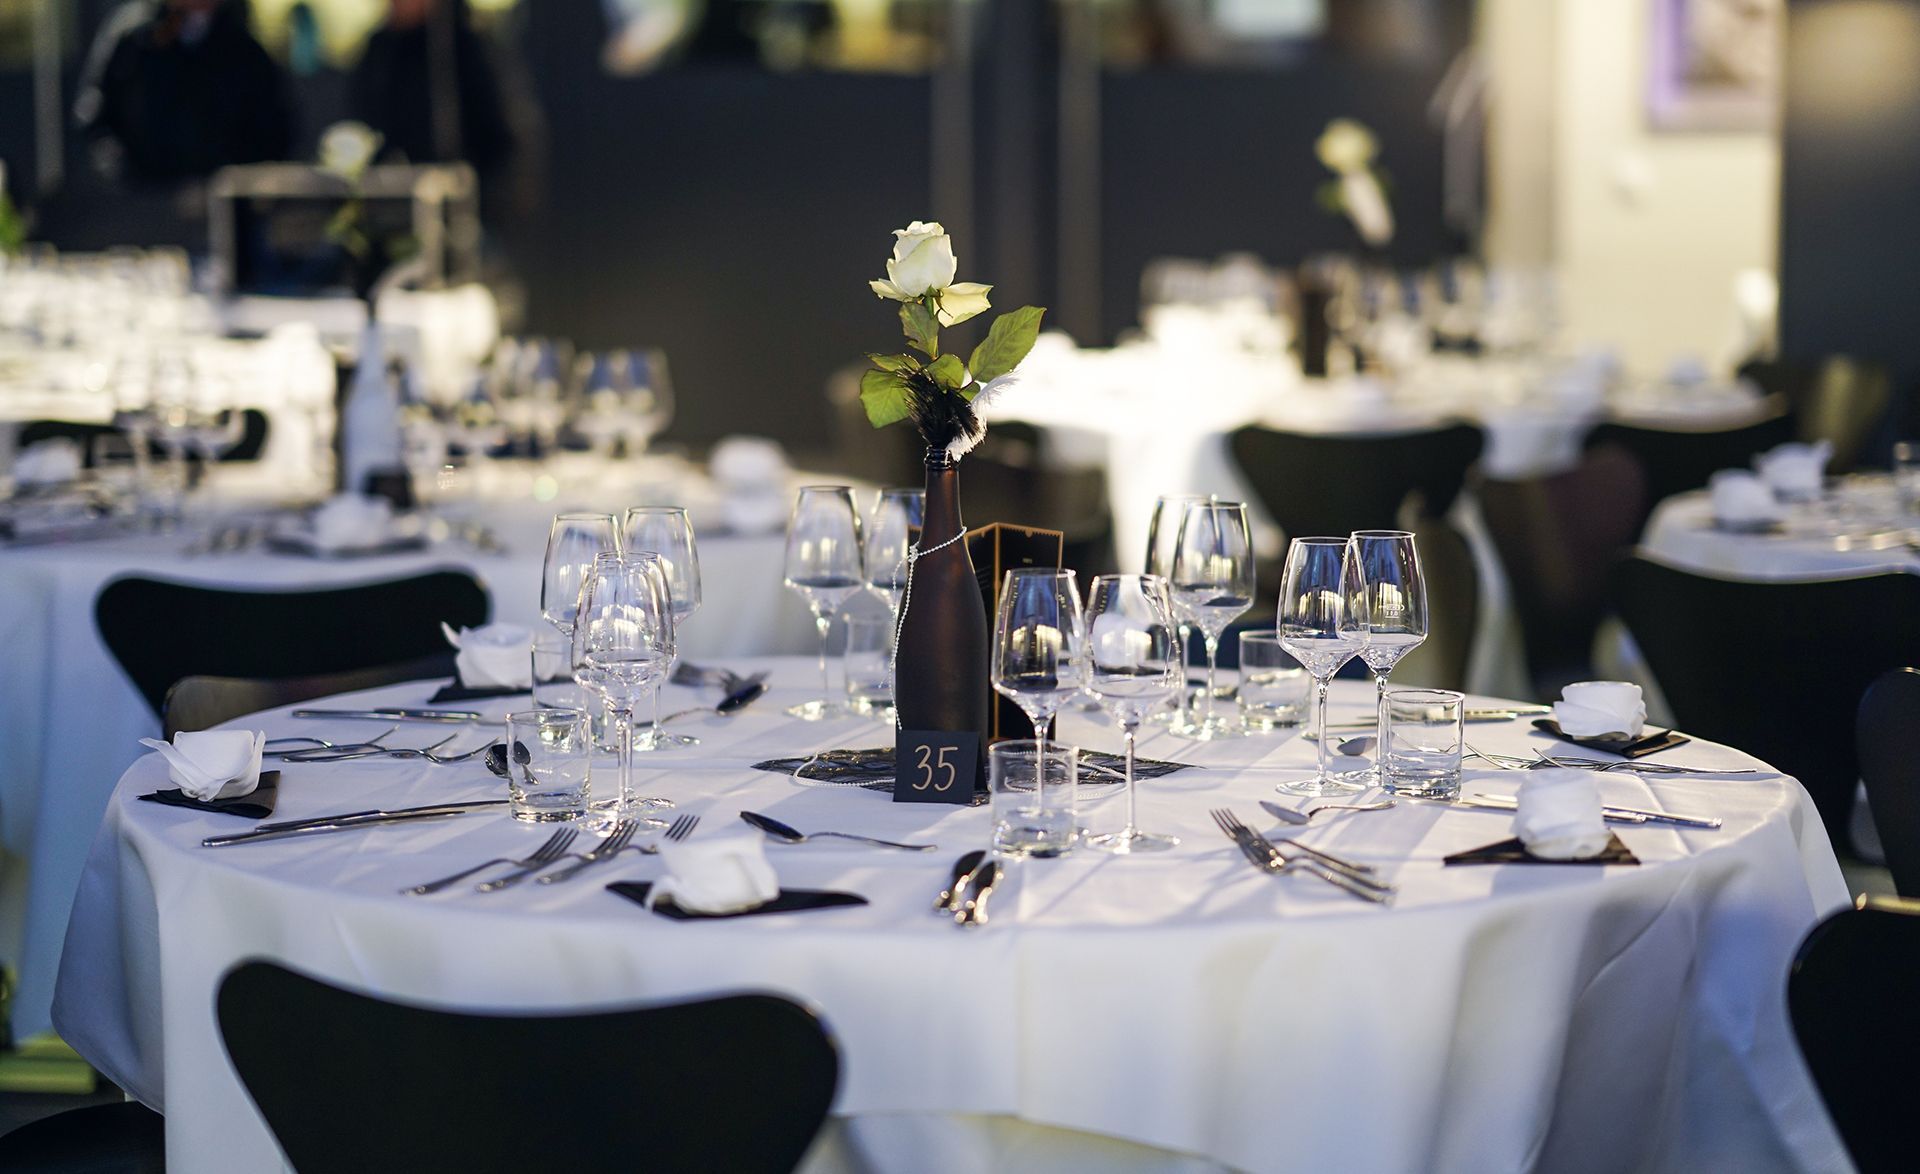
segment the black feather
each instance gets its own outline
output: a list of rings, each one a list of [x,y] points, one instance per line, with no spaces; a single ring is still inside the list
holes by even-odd
[[[947,451],[955,441],[964,437],[976,444],[985,430],[969,401],[959,392],[943,388],[922,373],[908,378],[908,404],[911,417],[929,450]]]

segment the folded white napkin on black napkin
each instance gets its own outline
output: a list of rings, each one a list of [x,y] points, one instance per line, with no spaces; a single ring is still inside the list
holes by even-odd
[[[1607,848],[1613,836],[1605,823],[1597,781],[1590,771],[1566,768],[1543,768],[1527,772],[1520,783],[1513,831],[1533,857],[1555,860],[1575,860],[1595,856]]]
[[[505,623],[497,623],[457,631],[443,622],[442,628],[447,640],[457,651],[455,663],[460,684],[469,689],[529,689],[531,685],[531,632],[523,626]]]
[[[330,551],[368,548],[380,545],[388,539],[392,518],[392,504],[385,498],[346,494],[331,498],[312,513],[309,524],[313,541],[318,548]]]
[[[781,892],[777,875],[764,853],[764,838],[758,833],[724,831],[695,840],[660,840],[658,853],[669,874],[653,885],[648,900],[649,909],[668,896],[678,908],[696,913],[726,913],[752,908],[775,898]]]
[[[1762,479],[1780,496],[1796,500],[1807,500],[1819,497],[1826,467],[1831,455],[1831,443],[1823,440],[1813,444],[1789,443],[1780,445],[1754,458],[1754,465]]]
[[[158,739],[142,738],[140,743],[158,752],[169,762],[169,778],[189,797],[204,801],[231,799],[252,793],[259,784],[266,734],[262,731],[222,730],[177,733],[171,744]]]
[[[1783,516],[1783,511],[1771,487],[1757,475],[1743,470],[1723,470],[1710,477],[1709,488],[1714,518],[1721,525],[1742,526],[1762,525],[1779,521]]]
[[[1571,738],[1636,737],[1643,731],[1647,713],[1640,687],[1630,682],[1602,682],[1571,683],[1563,688],[1561,700],[1553,705],[1554,718],[1564,735]]]
[[[18,453],[12,465],[11,474],[16,484],[23,486],[52,486],[65,484],[75,480],[81,475],[83,460],[80,444],[69,438],[54,438],[35,443]]]

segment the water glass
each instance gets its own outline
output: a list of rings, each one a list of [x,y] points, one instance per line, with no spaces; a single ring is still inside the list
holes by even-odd
[[[1386,691],[1381,718],[1383,744],[1381,784],[1389,792],[1406,796],[1452,800],[1459,796],[1464,742],[1464,696],[1454,691],[1419,689],[1393,689]]]
[[[508,756],[510,812],[515,819],[528,822],[571,821],[586,814],[590,800],[590,766],[594,747],[588,715],[583,709],[539,709],[508,714],[506,721]]]
[[[1311,693],[1311,678],[1295,659],[1280,646],[1278,634],[1271,630],[1250,630],[1239,633],[1240,677],[1238,691],[1242,718],[1250,729],[1271,730],[1278,727],[1298,725],[1305,717]]]
[[[989,785],[994,828],[992,846],[997,854],[1014,856],[1057,857],[1071,850],[1076,836],[1076,800],[1078,749],[1050,741],[1010,740],[989,748]]]
[[[858,616],[843,612],[845,639],[843,657],[843,674],[849,703],[856,711],[890,716],[892,704],[890,673],[894,634],[894,623],[890,615]]]
[[[587,695],[574,680],[572,660],[572,641],[569,633],[541,630],[534,632],[531,643],[531,666],[532,696],[535,706],[542,709],[588,709]]]
[[[1903,511],[1909,514],[1920,514],[1920,442],[1902,441],[1895,444],[1893,450],[1893,478],[1898,500]]]

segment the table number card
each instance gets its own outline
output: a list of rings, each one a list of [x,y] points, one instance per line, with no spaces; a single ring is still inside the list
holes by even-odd
[[[976,732],[899,730],[896,743],[893,802],[969,805],[973,802],[980,765],[980,735]]]

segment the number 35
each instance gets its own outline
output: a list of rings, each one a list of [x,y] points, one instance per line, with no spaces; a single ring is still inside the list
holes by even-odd
[[[923,745],[918,748],[919,759],[916,765],[922,773],[921,781],[912,784],[914,789],[924,791],[930,788],[935,791],[943,792],[950,788],[956,780],[957,774],[955,767],[947,761],[948,753],[957,751],[958,747],[941,746],[936,757],[932,747]],[[933,781],[936,768],[945,773],[945,780],[935,785]]]

